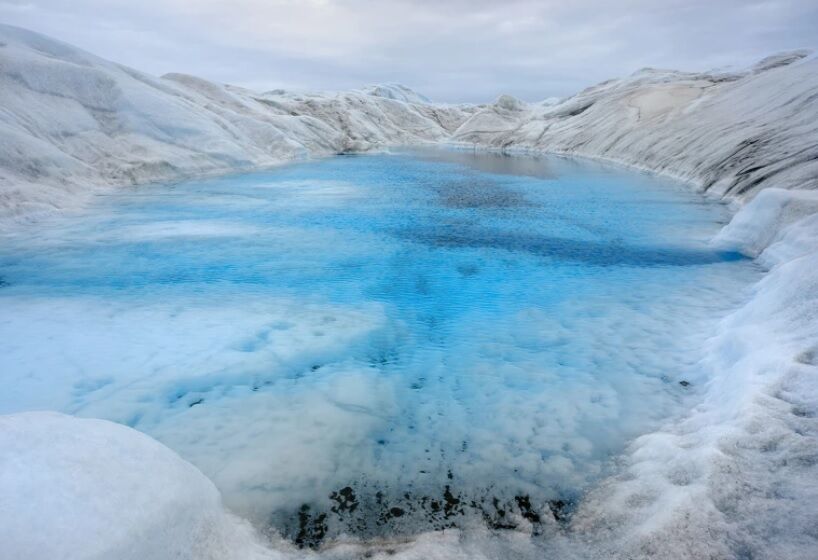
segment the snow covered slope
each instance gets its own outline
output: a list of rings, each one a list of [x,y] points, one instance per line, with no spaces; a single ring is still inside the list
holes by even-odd
[[[189,175],[260,168],[296,158],[389,145],[436,141],[447,138],[468,114],[461,108],[430,105],[409,89],[394,85],[338,94],[292,95],[282,92],[259,94],[245,89],[211,83],[198,78],[177,74],[156,78],[104,60],[73,47],[26,30],[0,25],[0,182],[0,218],[79,204],[85,195],[110,186],[176,179]]]
[[[572,154],[605,159],[671,175],[689,181],[714,194],[743,197],[768,186],[783,188],[818,188],[818,59],[807,59],[808,52],[798,51],[765,59],[747,71],[735,73],[690,73],[645,69],[623,79],[604,82],[554,105],[526,105],[504,96],[463,123],[453,136],[453,140],[468,144],[506,149]]]
[[[696,74],[645,69],[625,79],[604,82],[563,101],[529,105],[505,95],[489,106],[436,106],[403,85],[389,84],[340,93],[295,94],[280,90],[261,93],[177,73],[158,78],[107,61],[63,43],[26,30],[0,25],[0,133],[5,140],[0,146],[0,219],[80,203],[85,194],[118,185],[177,179],[191,175],[260,168],[296,158],[420,142],[452,142],[490,148],[543,151],[609,159],[689,180],[719,195],[746,195],[771,185],[781,188],[813,187],[818,176],[818,61],[801,51],[768,58],[745,72]]]

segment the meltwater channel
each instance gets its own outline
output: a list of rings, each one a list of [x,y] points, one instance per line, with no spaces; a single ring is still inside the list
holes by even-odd
[[[496,529],[540,526],[566,519],[586,488],[612,470],[612,460],[629,441],[692,407],[711,373],[699,365],[703,346],[721,318],[741,302],[759,273],[750,261],[707,244],[729,216],[725,206],[707,201],[672,181],[588,162],[439,150],[334,157],[290,165],[271,171],[175,184],[122,189],[98,199],[82,213],[67,214],[2,236],[0,255],[0,413],[44,408],[114,420],[150,434],[199,467],[220,489],[227,504],[262,528],[272,528],[302,546],[316,546],[341,534],[367,538],[478,524]]]

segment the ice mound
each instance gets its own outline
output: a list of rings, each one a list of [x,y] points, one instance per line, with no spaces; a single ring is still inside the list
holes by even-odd
[[[812,54],[812,51],[807,49],[800,49],[792,51],[779,53],[766,57],[754,65],[751,70],[756,73],[764,72],[770,69],[788,65],[801,60]]]
[[[500,136],[504,136],[508,130],[515,128],[522,121],[526,120],[532,113],[527,109],[527,105],[521,101],[509,95],[501,95],[493,104],[482,107],[467,119],[453,134],[453,139],[460,142],[465,141],[479,145],[493,145],[493,138]]]
[[[497,109],[508,111],[522,111],[525,107],[525,103],[514,97],[510,95],[501,95],[496,101],[494,105]]]
[[[218,491],[200,471],[151,438],[127,427],[103,420],[80,419],[48,411],[0,416],[0,495],[0,540],[3,557],[33,560],[74,559],[78,560],[223,559],[270,558],[256,542],[251,528],[223,509]]]
[[[755,198],[740,210],[714,240],[715,244],[740,250],[751,257],[757,257],[787,234],[794,235],[790,230],[794,227],[801,230],[807,227],[806,217],[818,215],[818,192],[808,191],[791,191],[775,188],[768,188],[759,193]],[[818,239],[801,239],[797,241],[791,238],[787,244],[778,244],[778,251],[786,248],[796,253],[783,255],[773,260],[780,262],[805,254],[818,246],[814,244]],[[772,252],[766,254],[764,260],[769,262]],[[812,218],[809,223],[815,222]]]

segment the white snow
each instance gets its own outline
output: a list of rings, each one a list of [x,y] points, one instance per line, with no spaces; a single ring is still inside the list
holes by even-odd
[[[272,166],[291,159],[402,144],[437,141],[448,137],[468,113],[461,108],[427,105],[421,96],[402,86],[390,85],[337,94],[290,94],[286,92],[258,93],[177,73],[157,78],[104,60],[63,43],[15,27],[0,25],[0,134],[4,140],[0,145],[0,219],[79,205],[88,195],[118,185],[177,179],[186,176]]]
[[[731,221],[718,235],[714,240],[715,244],[725,247],[738,249],[754,258],[766,252],[764,262],[770,265],[803,255],[815,248],[814,240],[809,237],[797,240],[792,237],[794,228],[800,230],[808,226],[805,218],[818,214],[818,191],[791,191],[775,188],[769,188],[762,191],[736,214]],[[796,254],[781,256],[771,261],[770,257],[773,251],[781,251],[785,248],[795,250]],[[769,246],[777,244],[777,249]]]
[[[364,88],[363,92],[371,95],[400,101],[408,103],[419,104],[425,104],[430,103],[429,99],[422,95],[401,84],[378,84]]]
[[[486,107],[464,122],[451,139],[462,144],[518,151],[563,153],[610,160],[684,179],[717,196],[747,197],[770,185],[780,188],[815,188],[818,175],[818,101],[815,94],[818,87],[818,60],[801,51],[771,58],[743,73],[688,73],[646,69],[626,78],[601,83],[555,105],[529,105],[526,110],[514,113],[501,103]]]
[[[703,362],[712,374],[700,404],[682,421],[636,439],[620,460],[619,473],[588,494],[565,534],[550,543],[561,558],[814,558],[818,545],[818,261],[818,198],[805,190],[818,188],[818,61],[802,51],[771,57],[745,72],[696,74],[648,69],[594,86],[566,100],[527,105],[505,95],[492,105],[473,107],[434,105],[407,89],[391,85],[338,94],[259,93],[176,74],[156,79],[28,31],[0,25],[0,206],[5,220],[78,205],[89,195],[114,186],[274,165],[288,159],[409,143],[439,142],[519,152],[549,152],[605,159],[685,179],[705,192],[747,203],[716,241],[742,249],[770,269],[745,306],[724,320],[719,334],[706,345]],[[0,419],[0,541],[14,558],[104,558],[229,557],[225,550],[247,550],[246,559],[259,551],[252,535],[222,510],[216,489],[200,473],[149,438],[110,423],[46,414],[23,414]],[[398,545],[396,558],[501,556],[503,548],[490,538],[476,546],[446,532]],[[357,555],[358,545],[342,545],[326,554],[341,557]],[[504,543],[519,553],[528,545]],[[169,231],[184,231],[184,225],[168,224]]]
[[[818,336],[818,225],[814,213],[784,228],[778,240],[762,253],[759,260],[774,267],[756,287],[753,299],[722,322],[719,334],[708,343],[703,363],[713,373],[703,401],[681,422],[637,439],[623,459],[623,473],[600,486],[586,499],[576,520],[577,530],[607,535],[608,541],[596,543],[614,554],[625,554],[632,558],[671,558],[734,557],[812,559],[818,549],[818,536],[814,530],[818,514]],[[760,227],[769,226],[769,209],[763,204],[749,204],[736,218],[741,224],[752,222],[755,216]],[[780,192],[764,197],[769,200],[782,196]]]
[[[139,560],[169,558],[199,560],[273,558],[272,552],[264,549],[248,525],[223,509],[218,491],[200,471],[151,438],[129,428],[105,420],[81,419],[50,412],[31,412],[0,417],[0,557],[11,559],[42,560]]]

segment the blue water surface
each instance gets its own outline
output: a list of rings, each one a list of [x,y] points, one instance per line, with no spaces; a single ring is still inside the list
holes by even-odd
[[[0,401],[0,413],[43,407],[122,422],[155,436],[201,468],[220,487],[228,504],[262,524],[270,523],[303,545],[341,531],[366,535],[452,526],[474,517],[500,528],[566,516],[588,485],[611,470],[610,461],[633,438],[660,425],[689,406],[709,374],[699,366],[703,346],[720,318],[739,302],[758,271],[738,254],[715,250],[706,242],[728,218],[727,210],[670,181],[588,162],[439,150],[343,157],[288,165],[272,171],[181,183],[128,188],[100,198],[83,213],[52,218],[44,226],[6,235],[0,250],[0,376],[11,389]]]

